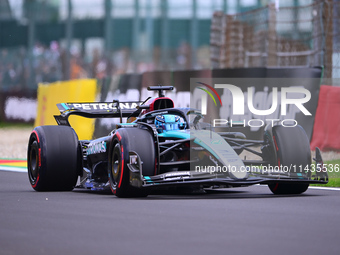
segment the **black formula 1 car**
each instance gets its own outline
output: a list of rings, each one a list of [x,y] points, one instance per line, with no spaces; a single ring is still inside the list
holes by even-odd
[[[164,90],[172,90],[173,86],[152,86],[147,89],[158,91],[159,97],[149,98],[143,102],[121,102],[117,101],[101,103],[63,103],[57,105],[61,114],[55,117],[58,126],[39,126],[34,129],[29,138],[27,159],[29,180],[33,188],[38,191],[69,191],[77,187],[95,190],[111,190],[117,197],[137,197],[146,196],[155,189],[178,189],[201,190],[212,188],[221,188],[247,186],[257,184],[266,184],[274,194],[299,194],[305,192],[311,183],[327,184],[328,180],[327,171],[324,167],[319,149],[316,150],[315,164],[312,163],[308,137],[301,126],[287,127],[276,125],[266,126],[262,141],[248,140],[242,132],[215,132],[212,126],[202,121],[203,117],[199,111],[188,108],[175,108],[172,100],[164,95]],[[68,119],[72,114],[90,118],[120,118],[120,123],[106,136],[92,140],[79,140]],[[242,160],[240,155],[243,151],[254,154],[261,159],[255,160]],[[128,119],[123,124],[123,117]]]

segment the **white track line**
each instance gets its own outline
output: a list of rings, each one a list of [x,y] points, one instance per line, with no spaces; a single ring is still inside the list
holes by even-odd
[[[313,186],[309,186],[308,190],[309,189],[313,189],[326,190],[340,191],[340,188],[331,187],[327,187]]]
[[[27,169],[23,168],[9,167],[2,166],[1,168],[0,166],[0,171],[4,171],[19,172],[27,172]]]

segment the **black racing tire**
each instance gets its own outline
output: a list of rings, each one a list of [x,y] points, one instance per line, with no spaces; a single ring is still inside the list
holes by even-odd
[[[273,127],[273,136],[274,144],[277,156],[276,166],[286,166],[291,169],[290,176],[294,178],[305,178],[309,175],[303,170],[311,165],[311,157],[310,144],[307,135],[302,127],[298,125],[299,126],[291,127],[277,126]],[[300,194],[304,192],[308,189],[309,185],[308,183],[283,183],[273,183],[268,185],[270,190],[275,194]]]
[[[155,174],[155,148],[152,135],[146,130],[137,128],[122,128],[117,130],[113,137],[113,146],[111,155],[112,155],[109,166],[108,173],[111,190],[118,197],[145,197],[149,194],[144,188],[137,188],[130,185],[129,174],[129,170],[127,164],[129,161],[129,152],[133,151],[137,153],[143,163],[142,166],[144,176],[150,176]]]
[[[81,166],[80,161],[81,157],[79,147],[78,138],[75,132],[71,127],[65,126],[37,126],[32,132],[29,139],[27,157],[28,178],[33,189],[37,191],[72,191],[76,183]]]

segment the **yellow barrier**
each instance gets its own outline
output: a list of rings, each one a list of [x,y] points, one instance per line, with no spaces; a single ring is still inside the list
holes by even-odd
[[[53,115],[59,115],[60,113],[56,105],[57,103],[78,102],[93,102],[96,100],[97,90],[97,83],[95,79],[82,79],[78,80],[75,80],[51,83],[49,84],[38,84],[38,93],[37,97],[38,101],[37,112],[37,116],[35,122],[35,126],[48,125],[57,125]],[[79,139],[83,140],[92,138],[94,130],[94,126],[95,120],[77,116],[71,116],[69,120],[71,125],[78,135]]]

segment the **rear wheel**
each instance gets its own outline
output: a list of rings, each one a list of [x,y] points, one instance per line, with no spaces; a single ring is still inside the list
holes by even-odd
[[[69,191],[73,189],[76,183],[80,166],[79,147],[77,135],[72,128],[65,126],[39,126],[34,129],[29,138],[27,159],[28,177],[32,187],[37,191]]]
[[[108,171],[109,180],[111,189],[114,194],[119,197],[144,197],[149,194],[142,188],[137,188],[130,185],[129,169],[127,165],[129,162],[129,152],[133,151],[138,154],[142,162],[142,172],[143,176],[155,175],[155,151],[153,139],[150,133],[146,130],[135,128],[120,128],[113,137],[113,142],[114,146],[112,150],[112,155]]]
[[[275,162],[277,166],[287,167],[287,169],[290,169],[290,174],[289,172],[291,178],[307,178],[308,174],[304,170],[309,167],[311,163],[311,153],[309,144],[309,140],[305,132],[301,126],[290,127],[276,126],[273,129],[273,136],[274,144],[277,156],[277,161]],[[268,185],[270,190],[275,194],[300,194],[304,192],[309,188],[309,184],[303,183],[293,183],[273,183]]]

